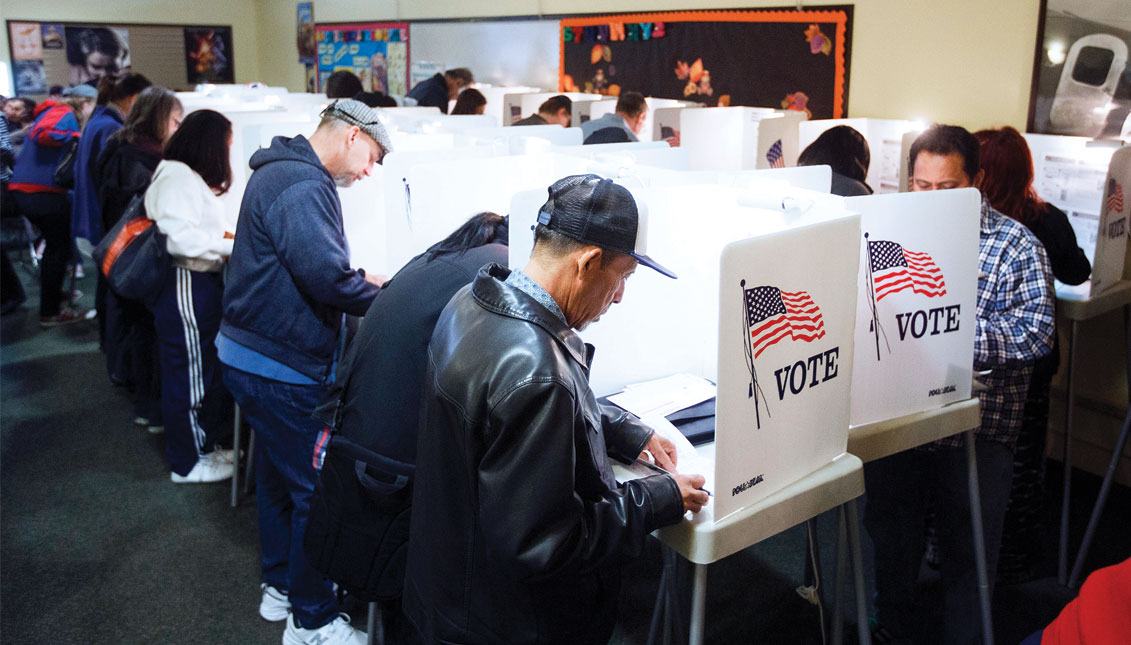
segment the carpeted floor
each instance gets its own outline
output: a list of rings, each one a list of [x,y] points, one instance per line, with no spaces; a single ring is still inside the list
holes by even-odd
[[[5,643],[279,643],[283,627],[258,618],[258,553],[254,497],[244,497],[236,510],[229,506],[230,484],[173,486],[163,459],[163,439],[131,424],[129,393],[110,385],[99,348],[95,321],[42,332],[37,325],[38,288],[26,273],[22,273],[30,301],[21,309],[3,317],[0,334],[0,640]],[[709,643],[820,643],[818,610],[795,594],[804,572],[804,528],[798,527],[709,567],[707,617]],[[1039,580],[1021,585],[999,586],[994,606],[998,643],[1015,643],[1052,619],[1074,594],[1055,584],[1056,523],[1059,509],[1057,468],[1051,468]],[[648,632],[661,563],[659,548],[652,543],[642,559],[627,568],[615,643],[644,643]],[[1113,564],[1131,556],[1131,544],[1123,518],[1131,516],[1131,490],[1116,486],[1086,569]],[[1078,472],[1074,493],[1074,540],[1078,542],[1100,480]],[[938,620],[940,600],[937,575],[924,568],[921,599]],[[822,561],[831,572],[833,520],[830,515],[820,520]],[[94,278],[79,281],[87,307],[93,303]],[[347,600],[344,608],[364,627],[364,607]],[[925,620],[923,642],[931,644],[939,632]],[[853,629],[846,630],[847,642],[855,642]]]

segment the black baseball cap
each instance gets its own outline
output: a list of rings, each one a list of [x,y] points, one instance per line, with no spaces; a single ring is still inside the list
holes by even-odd
[[[678,278],[674,273],[646,255],[647,215],[639,209],[634,198],[626,188],[609,179],[593,174],[567,176],[548,187],[549,198],[539,211],[537,221],[551,230],[582,243],[629,255],[640,263],[670,278]]]

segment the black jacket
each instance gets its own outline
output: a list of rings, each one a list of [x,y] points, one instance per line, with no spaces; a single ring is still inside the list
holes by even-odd
[[[652,433],[633,416],[597,402],[587,383],[593,350],[555,316],[525,293],[503,282],[510,271],[495,264],[482,268],[474,282],[457,293],[441,314],[429,347],[429,363],[422,412],[404,603],[405,610],[428,642],[491,643],[606,643],[612,632],[619,586],[619,566],[639,554],[650,531],[679,521],[684,512],[675,480],[662,474],[617,485],[608,460],[609,454],[627,462],[639,454]]]
[[[109,231],[117,222],[135,195],[142,195],[148,187],[157,166],[162,159],[161,147],[155,142],[138,145],[127,143],[118,136],[113,136],[107,142],[92,169],[92,179],[97,191],[104,232]]]
[[[417,100],[417,105],[423,107],[437,107],[444,114],[448,114],[449,96],[447,82],[443,74],[438,73],[433,76],[419,83],[406,96]]]

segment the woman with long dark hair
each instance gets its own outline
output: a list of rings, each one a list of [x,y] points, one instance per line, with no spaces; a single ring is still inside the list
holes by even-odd
[[[1031,153],[1023,136],[1013,127],[976,131],[980,146],[979,155],[984,176],[977,186],[995,209],[1028,227],[1046,249],[1056,279],[1070,285],[1080,284],[1089,278],[1091,267],[1064,212],[1039,198],[1033,186],[1034,173]],[[1015,449],[1012,491],[1005,518],[997,574],[1002,582],[1018,582],[1031,578],[1041,534],[1041,511],[1043,496],[1045,439],[1048,423],[1050,383],[1059,366],[1059,346],[1054,342],[1053,351],[1035,362],[1024,410],[1022,425]]]
[[[232,251],[234,232],[220,198],[231,186],[232,177],[229,159],[232,134],[231,121],[213,110],[200,110],[189,114],[165,147],[164,160],[159,163],[145,195],[146,214],[166,237],[171,264],[164,287],[152,308],[160,347],[163,421],[166,427],[166,454],[173,483],[197,483],[218,481],[232,477],[233,464],[230,451],[215,450],[215,440],[231,408],[230,399],[222,384],[215,340],[220,325],[223,284],[221,272]]]
[[[843,196],[871,195],[873,190],[866,182],[870,161],[870,151],[866,139],[856,130],[850,126],[840,125],[827,130],[801,152],[798,161],[798,166],[829,165],[832,170],[831,194]]]
[[[118,221],[134,198],[143,195],[162,156],[162,149],[179,125],[183,115],[183,108],[173,91],[154,85],[141,92],[129,112],[122,128],[109,138],[93,169],[92,180],[98,188],[98,203],[102,219],[102,230],[109,231]],[[103,343],[110,380],[116,384],[133,386],[134,392],[134,422],[154,433],[162,433],[160,373],[157,354],[157,340],[152,316],[143,303],[120,298],[108,289],[105,299],[105,332]]]

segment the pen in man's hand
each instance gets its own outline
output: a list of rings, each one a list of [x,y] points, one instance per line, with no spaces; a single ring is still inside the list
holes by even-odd
[[[636,462],[658,473],[671,475],[675,474],[649,461],[638,458],[637,457]],[[711,497],[714,495],[708,490],[704,488],[698,488],[698,490],[707,494]]]

